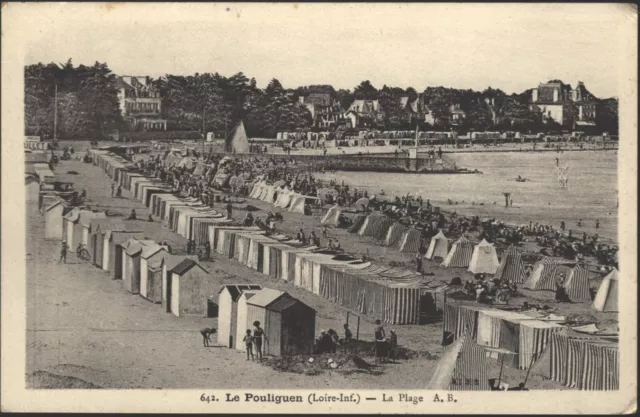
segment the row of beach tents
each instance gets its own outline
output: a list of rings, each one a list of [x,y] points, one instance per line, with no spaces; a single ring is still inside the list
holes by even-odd
[[[466,268],[470,273],[491,275],[495,278],[523,285],[525,289],[555,291],[559,276],[559,264],[546,256],[532,266],[531,274],[527,277],[525,265],[519,251],[513,246],[509,246],[499,259],[494,245],[484,240],[475,245],[463,236],[451,244],[441,229],[430,241],[425,256],[427,260],[441,260],[441,266],[449,268]],[[407,227],[398,222],[393,222],[386,216],[379,213],[359,216],[354,222],[358,235],[376,237],[388,246],[395,245],[401,252],[416,252],[420,246],[421,234],[419,230]],[[583,267],[578,265],[570,271],[562,284],[570,298],[575,301],[592,301],[589,287],[590,273]],[[617,311],[617,270],[615,270],[603,279],[594,302],[594,308],[599,311]],[[321,220],[322,224],[336,225],[342,210],[337,205],[330,208]]]
[[[311,200],[319,201],[319,197],[302,195],[286,188],[281,188],[284,184],[281,180],[281,182],[271,185],[262,182],[258,182],[254,184],[249,194],[249,197],[270,203],[275,207],[285,209],[290,212],[304,214],[305,205]]]

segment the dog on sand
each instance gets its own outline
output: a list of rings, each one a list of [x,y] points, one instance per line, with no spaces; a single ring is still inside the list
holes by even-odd
[[[218,331],[214,328],[205,328],[200,330],[200,332],[203,338],[203,346],[208,347],[210,342],[211,342],[210,336],[216,334],[217,332]]]

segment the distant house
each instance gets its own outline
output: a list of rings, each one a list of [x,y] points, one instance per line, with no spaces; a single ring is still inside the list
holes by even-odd
[[[595,121],[597,110],[597,99],[586,88],[583,82],[579,81],[575,89],[559,80],[552,80],[546,83],[542,83],[536,88],[532,90],[531,97],[531,109],[539,113],[542,117],[543,121],[553,121],[561,125],[566,128],[574,128],[581,130],[578,126],[591,126],[595,127]]]
[[[420,118],[421,110],[420,105],[421,101],[419,97],[412,101],[409,100],[411,99],[407,96],[400,98],[400,106],[402,110],[404,117],[405,121],[409,123],[416,119]]]
[[[305,97],[299,97],[299,101],[308,109],[312,116],[313,126],[324,129],[334,128],[344,117],[340,104],[336,100],[332,99],[330,94],[326,93],[312,93]]]
[[[460,104],[453,104],[449,106],[450,120],[451,125],[458,125],[462,123],[466,118],[466,113],[465,111],[461,109]]]
[[[351,105],[345,114],[345,116],[350,122],[351,127],[355,128],[360,127],[373,127],[382,122],[384,115],[383,111],[378,100],[355,100]]]
[[[152,85],[150,77],[146,76],[119,76],[116,81],[117,94],[122,115],[125,120],[133,130],[153,130],[157,131],[166,130],[167,126],[167,120],[161,117],[162,111],[162,99],[159,91]]]

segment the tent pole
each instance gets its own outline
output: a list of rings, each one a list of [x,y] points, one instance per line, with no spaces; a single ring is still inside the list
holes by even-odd
[[[501,367],[498,381],[497,388],[499,389],[500,384],[502,375],[503,374],[503,370],[504,360],[505,354],[502,354],[501,363]]]
[[[526,374],[525,379],[523,383],[523,387],[522,388],[524,389],[530,373],[531,367],[532,367],[535,355],[532,353],[530,364]]]

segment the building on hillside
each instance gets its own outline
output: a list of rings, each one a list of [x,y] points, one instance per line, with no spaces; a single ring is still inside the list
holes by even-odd
[[[312,116],[313,126],[324,129],[329,129],[334,128],[344,119],[344,115],[338,102],[332,98],[330,94],[324,93],[312,93],[305,97],[299,97],[299,101],[308,109]]]
[[[580,126],[595,127],[595,121],[597,110],[597,99],[586,88],[583,82],[579,81],[575,89],[559,80],[552,80],[546,83],[542,83],[536,88],[532,90],[531,97],[531,109],[541,114],[543,121],[554,121],[566,128],[572,128],[576,129]]]
[[[410,101],[410,98],[408,96],[400,97],[400,106],[402,110],[404,118],[406,122],[411,123],[416,120],[420,120],[422,111],[420,104],[421,102],[420,97],[416,97],[415,101]]]
[[[461,109],[460,104],[453,104],[449,106],[450,120],[449,120],[451,125],[459,125],[463,123],[466,118],[466,113],[465,111]]]
[[[122,76],[117,78],[117,83],[118,97],[123,118],[127,121],[132,130],[157,131],[167,130],[167,120],[162,118],[162,100],[159,90],[152,85],[150,77],[146,76]]]
[[[351,105],[345,114],[345,117],[350,125],[350,127],[356,128],[361,127],[374,127],[378,124],[383,122],[384,115],[383,110],[378,100],[355,100]]]

